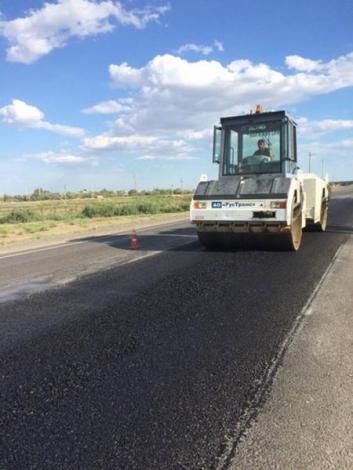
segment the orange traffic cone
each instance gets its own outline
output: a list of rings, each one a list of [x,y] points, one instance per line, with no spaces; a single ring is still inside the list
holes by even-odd
[[[135,250],[139,247],[138,239],[137,238],[137,234],[135,229],[133,229],[131,235],[130,249]]]

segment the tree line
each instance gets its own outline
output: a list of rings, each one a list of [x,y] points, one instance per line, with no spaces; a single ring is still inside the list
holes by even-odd
[[[127,196],[131,196],[162,195],[177,195],[188,194],[192,191],[181,189],[182,188],[166,189],[156,188],[152,190],[143,190],[139,191],[135,189],[131,189],[127,191],[121,190],[111,190],[103,189],[99,191],[95,191],[83,190],[75,192],[71,191],[59,192],[53,192],[42,188],[38,188],[28,195],[11,195],[5,194],[0,197],[0,201],[5,202],[43,201],[50,200],[82,199],[107,198]]]

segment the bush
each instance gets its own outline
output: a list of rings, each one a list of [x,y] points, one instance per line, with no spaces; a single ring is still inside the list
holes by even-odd
[[[120,207],[116,207],[115,210],[115,215],[117,216],[136,215],[139,213],[138,210],[137,206],[122,206]]]
[[[142,203],[137,206],[138,212],[144,214],[154,214],[159,213],[161,212],[161,208],[158,204],[154,203]]]
[[[38,219],[38,215],[34,212],[28,209],[21,209],[17,210],[14,210],[2,218],[0,220],[1,223],[24,223],[28,222],[37,221]]]
[[[127,216],[130,215],[147,214],[170,213],[188,211],[189,207],[189,201],[171,200],[165,198],[156,200],[137,203],[131,203],[127,205],[116,205],[103,203],[99,204],[85,206],[81,213],[81,216],[90,218],[97,217]]]
[[[82,210],[81,215],[84,217],[92,218],[95,217],[111,217],[115,215],[115,211],[114,206],[107,204],[102,204],[100,205],[93,205],[87,206]]]
[[[162,212],[167,213],[172,213],[188,211],[189,209],[190,204],[188,202],[184,202],[179,204],[174,205],[170,205],[163,208]]]

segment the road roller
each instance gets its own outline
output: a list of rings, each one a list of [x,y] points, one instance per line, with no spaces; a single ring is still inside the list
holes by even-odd
[[[219,165],[218,180],[208,180],[207,175],[202,175],[192,199],[190,209],[190,220],[195,226],[201,244],[208,249],[247,248],[267,248],[276,250],[297,251],[301,246],[303,230],[326,231],[329,196],[328,180],[311,173],[305,173],[298,167],[297,156],[296,122],[284,111],[264,111],[258,105],[255,112],[239,116],[224,117],[220,119],[220,125],[214,126],[213,143],[213,162]]]

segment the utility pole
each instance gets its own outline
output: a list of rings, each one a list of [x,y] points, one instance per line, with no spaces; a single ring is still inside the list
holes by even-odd
[[[68,211],[67,210],[67,187],[68,186],[64,185],[64,204],[65,212],[66,216]]]
[[[313,156],[312,152],[309,152],[308,157],[309,155],[309,173],[311,173],[311,157]]]
[[[322,177],[324,180],[324,169],[325,161],[326,160],[322,159]]]

